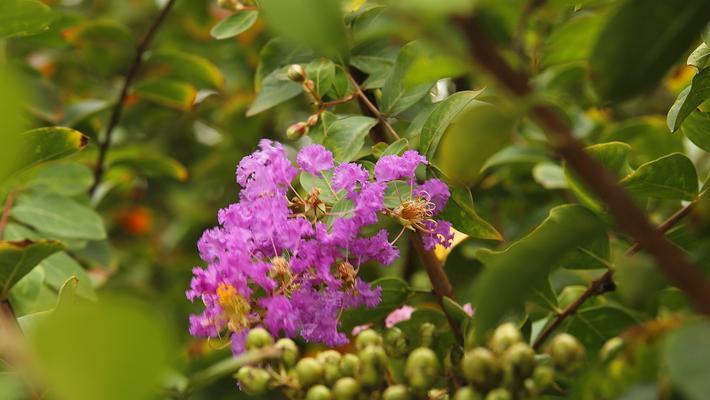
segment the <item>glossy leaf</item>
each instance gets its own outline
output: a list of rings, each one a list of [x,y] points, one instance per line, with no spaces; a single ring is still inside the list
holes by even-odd
[[[703,0],[688,0],[680,3],[663,0],[627,0],[618,7],[607,21],[600,33],[590,59],[592,76],[595,87],[602,97],[612,100],[623,100],[639,94],[654,87],[667,71],[697,38],[707,23],[710,12],[710,2]]]
[[[304,92],[300,84],[289,80],[286,75],[286,67],[282,69],[275,71],[266,77],[261,84],[261,89],[247,111],[247,116],[252,116],[267,110]]]
[[[256,21],[258,17],[258,11],[246,10],[237,12],[225,18],[219,22],[211,29],[210,34],[215,38],[221,40],[231,38],[240,34],[249,29]]]
[[[0,241],[0,299],[5,299],[9,291],[13,286],[43,260],[54,253],[61,250],[62,246],[57,242],[44,240],[35,242],[26,240],[18,242],[4,241]]]
[[[694,66],[700,70],[710,65],[710,47],[705,43],[703,43],[695,49],[689,56],[687,60],[687,64]]]
[[[134,91],[139,97],[156,103],[165,106],[182,110],[190,110],[196,98],[197,92],[194,86],[186,82],[163,78],[149,80],[137,83],[134,87]]]
[[[710,68],[705,68],[695,75],[690,86],[682,91],[678,96],[675,102],[668,113],[667,122],[669,129],[673,132],[680,128],[684,120],[702,103],[710,97]]]
[[[0,39],[15,36],[25,36],[39,33],[47,29],[49,25],[55,17],[49,7],[40,1],[36,0],[3,0],[0,4]]]
[[[433,159],[438,149],[439,144],[442,137],[450,125],[459,117],[460,113],[472,105],[484,103],[475,99],[480,95],[482,91],[462,91],[452,95],[437,104],[425,122],[421,130],[419,145],[419,151],[429,159]]]
[[[703,150],[710,152],[710,113],[698,111],[693,111],[685,120],[681,126],[681,129],[684,135],[692,142]]]
[[[94,210],[71,199],[57,195],[22,195],[18,199],[10,214],[13,218],[42,232],[70,239],[102,239],[106,237],[106,232],[101,218]]]
[[[641,196],[665,199],[686,200],[691,200],[696,197],[698,190],[698,176],[692,161],[682,154],[674,153],[642,165],[635,171],[619,182],[632,193]]]
[[[72,154],[84,148],[87,144],[89,139],[81,133],[73,129],[60,127],[49,127],[36,129],[23,133],[21,139],[24,142],[21,147],[27,154],[19,158],[24,162],[23,168],[27,168],[45,162],[62,158]]]

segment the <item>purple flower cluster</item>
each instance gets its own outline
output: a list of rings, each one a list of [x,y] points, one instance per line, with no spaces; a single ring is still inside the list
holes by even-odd
[[[448,247],[453,239],[449,222],[431,219],[446,205],[449,195],[447,186],[434,178],[417,185],[415,169],[428,161],[415,151],[407,151],[402,156],[390,155],[382,157],[374,167],[374,180],[361,165],[354,163],[335,165],[332,154],[320,145],[305,146],[297,155],[297,168],[289,160],[281,144],[262,139],[259,150],[241,160],[236,173],[241,190],[239,201],[218,213],[219,226],[206,230],[198,243],[201,258],[208,264],[206,268],[195,268],[190,288],[186,294],[189,300],[199,299],[206,305],[202,313],[190,316],[190,333],[195,336],[220,337],[226,331],[231,337],[233,352],[237,354],[243,351],[245,337],[251,327],[264,326],[275,336],[301,337],[305,340],[335,346],[347,343],[347,336],[338,330],[338,318],[343,311],[358,306],[373,307],[380,303],[380,288],[373,288],[357,276],[361,265],[372,260],[388,266],[399,257],[399,251],[384,228],[372,236],[362,235],[363,228],[377,223],[380,216],[394,217],[406,229],[420,232],[428,250],[439,244]],[[299,174],[307,174],[320,184],[299,193],[291,184]]]

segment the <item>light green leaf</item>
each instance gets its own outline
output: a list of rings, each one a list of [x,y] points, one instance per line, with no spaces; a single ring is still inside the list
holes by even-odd
[[[611,100],[622,100],[639,94],[654,87],[667,71],[697,38],[707,24],[710,13],[710,2],[703,0],[689,0],[681,2],[675,2],[664,0],[627,0],[618,7],[607,21],[600,33],[590,59],[592,76],[594,85],[601,96]]]
[[[435,15],[458,14],[466,14],[472,10],[474,6],[474,2],[470,0],[439,0],[435,1],[427,0],[388,0],[389,6],[397,7],[404,11],[412,13],[416,15]]]
[[[677,98],[667,115],[667,122],[669,129],[673,132],[680,128],[684,120],[701,104],[710,97],[710,68],[705,68],[695,75],[690,86],[682,91]]]
[[[710,113],[698,111],[693,111],[685,120],[681,126],[681,129],[684,135],[692,142],[699,147],[708,152],[710,152]]]
[[[231,38],[240,34],[249,29],[256,21],[258,17],[258,11],[248,10],[237,12],[225,18],[219,22],[211,29],[210,34],[215,38],[219,40]]]
[[[152,53],[147,62],[147,67],[155,67],[159,71],[165,71],[167,77],[176,80],[186,81],[198,87],[222,88],[224,81],[224,76],[217,66],[207,59],[201,56],[174,50],[160,50]]]
[[[534,166],[532,173],[535,181],[547,189],[564,189],[569,188],[565,177],[563,168],[556,164],[549,162],[542,162]]]
[[[621,180],[621,184],[632,193],[639,196],[658,198],[662,199],[691,200],[696,197],[698,190],[698,176],[692,161],[682,154],[678,153],[673,153],[642,165],[634,172]]]
[[[0,4],[0,39],[8,37],[33,35],[46,30],[54,18],[51,9],[43,3],[37,0],[3,0]]]
[[[455,93],[437,104],[425,122],[421,130],[419,145],[419,151],[429,159],[433,159],[436,153],[441,139],[451,123],[456,120],[462,111],[475,104],[480,104],[484,103],[475,99],[481,94],[482,91],[464,91]]]
[[[96,300],[96,294],[92,286],[90,278],[82,266],[74,259],[64,252],[58,252],[45,259],[40,265],[43,267],[45,274],[45,281],[49,286],[58,291],[62,288],[66,281],[74,276],[77,280],[76,294],[87,299]]]
[[[670,334],[664,346],[664,355],[670,380],[689,400],[702,400],[707,398],[707,394],[710,393],[710,382],[707,378],[710,374],[710,365],[707,361],[710,357],[710,322],[704,320],[690,321]]]
[[[7,241],[0,241],[0,299],[5,299],[10,289],[44,259],[54,253],[61,250],[62,246],[58,242],[41,240],[36,242],[30,241],[13,242]]]
[[[92,183],[94,178],[91,169],[84,165],[76,162],[55,162],[39,166],[33,169],[31,174],[25,181],[23,185],[26,189],[39,193],[54,193],[67,196],[72,196],[87,192]]]
[[[346,162],[354,160],[364,145],[365,139],[371,128],[376,125],[377,120],[373,118],[361,116],[347,116],[339,118],[329,125],[323,127],[324,131],[324,136],[323,145],[333,152],[336,161],[341,162]]]
[[[58,127],[49,127],[45,128],[40,128],[25,132],[21,136],[22,143],[21,148],[26,155],[19,157],[23,163],[21,168],[28,168],[41,163],[65,157],[74,153],[84,148],[88,142],[88,138],[79,132],[70,128]]]
[[[589,146],[585,149],[588,153],[602,163],[606,169],[618,178],[622,178],[632,172],[627,160],[631,148],[628,144],[620,142],[610,142]],[[601,210],[602,206],[597,198],[575,174],[565,166],[565,174],[570,188],[575,195],[586,205],[597,210]]]
[[[380,156],[381,157],[389,155],[401,155],[408,147],[408,140],[405,138],[400,138],[387,146],[383,151]]]
[[[306,71],[308,78],[314,82],[315,90],[318,95],[322,97],[330,90],[333,85],[335,77],[335,66],[333,62],[325,58],[320,58],[309,63],[306,67]]]
[[[158,78],[137,83],[133,89],[139,97],[156,103],[165,106],[182,110],[190,110],[196,98],[197,92],[196,88],[187,82],[179,81],[166,78]]]
[[[269,74],[263,81],[261,85],[261,89],[246,113],[247,116],[252,116],[269,109],[298,95],[304,92],[299,83],[289,80],[286,75],[286,71],[288,67],[284,67]]]
[[[687,60],[687,64],[694,66],[700,70],[710,65],[710,47],[705,43],[701,43],[690,55]]]
[[[299,182],[306,193],[311,193],[314,189],[318,189],[320,192],[319,198],[324,202],[328,204],[334,204],[336,201],[336,197],[332,192],[329,184],[332,180],[333,173],[330,171],[322,171],[323,176],[321,177],[305,172],[302,172],[299,177]],[[345,198],[345,191],[342,189],[336,192],[336,193],[339,198]],[[328,182],[325,182],[326,178]]]
[[[578,61],[587,61],[603,21],[600,15],[591,13],[579,13],[579,15],[575,16],[553,31],[551,35],[547,38],[541,53],[541,59],[540,64],[544,68],[554,65]]]
[[[92,209],[66,197],[51,194],[49,195],[24,195],[20,196],[11,211],[10,216],[19,221],[33,227],[42,232],[68,238],[97,240],[105,238],[106,234],[101,217]]]
[[[605,229],[603,222],[590,210],[578,205],[563,205],[552,209],[549,216],[532,232],[501,251],[479,250],[476,255],[487,267],[481,274],[476,284],[475,313],[474,323],[478,337],[485,337],[485,333],[496,325],[507,313],[520,306],[533,292],[536,287],[545,282],[550,272],[557,266],[564,256],[579,247],[583,247],[592,239],[598,236],[599,231]]]

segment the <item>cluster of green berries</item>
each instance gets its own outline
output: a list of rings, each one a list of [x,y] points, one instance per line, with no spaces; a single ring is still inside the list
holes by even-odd
[[[453,350],[442,358],[431,348],[436,339],[434,325],[426,323],[420,327],[420,335],[417,346],[412,346],[399,328],[389,328],[382,334],[370,329],[362,331],[355,339],[355,353],[342,354],[334,350],[323,351],[312,357],[299,358],[297,345],[291,339],[280,339],[276,343],[266,330],[258,328],[250,332],[246,342],[247,350],[276,349],[277,357],[258,366],[243,366],[235,375],[242,390],[249,394],[257,395],[279,390],[289,399],[322,400],[357,400],[361,399],[404,400],[426,399],[433,400],[478,400],[533,399],[545,393],[559,392],[558,380],[575,372],[582,364],[585,357],[583,346],[573,337],[562,333],[551,341],[546,354],[537,354],[526,344],[517,328],[511,324],[504,324],[495,331],[487,347],[477,347],[464,352]]]

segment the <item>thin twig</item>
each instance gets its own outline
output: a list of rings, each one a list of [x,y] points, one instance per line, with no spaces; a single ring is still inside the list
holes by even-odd
[[[2,211],[0,218],[0,241],[4,236],[4,230],[8,222],[9,218],[10,211],[13,205],[17,195],[17,191],[12,189],[7,196]]]
[[[367,115],[376,118],[383,129],[386,135],[378,135],[381,136],[387,136],[383,137],[372,138],[376,141],[391,142],[399,139],[400,137],[387,120],[387,119],[363,90],[359,83],[351,73],[348,73],[347,76],[355,90],[355,94],[358,98],[359,103]]]
[[[587,153],[581,143],[574,138],[567,124],[553,107],[537,103],[531,109],[531,115],[544,129],[546,135],[554,148],[566,161],[570,167],[582,180],[606,205],[620,227],[630,234],[634,239],[654,257],[658,265],[672,284],[685,291],[697,312],[710,316],[710,283],[697,266],[687,260],[681,250],[676,247],[656,228],[650,222],[645,214],[600,162]],[[528,76],[513,69],[501,55],[475,19],[459,19],[458,23],[468,37],[471,55],[487,71],[516,96],[527,99],[532,93]]]
[[[590,285],[579,297],[560,312],[555,318],[538,336],[533,344],[533,348],[538,349],[542,346],[552,333],[569,317],[575,314],[582,305],[592,296],[599,295],[611,290],[614,286],[613,279],[613,269],[608,269],[605,273],[598,278],[592,281]],[[677,211],[662,223],[658,227],[659,231],[665,233],[673,227],[686,216],[690,213],[697,203],[697,199]],[[637,253],[642,247],[637,241],[625,252],[625,256],[629,257]]]
[[[168,0],[146,34],[137,46],[135,55],[132,63],[126,75],[117,101],[112,111],[103,141],[100,144],[97,162],[94,171],[94,180],[92,185],[89,190],[89,195],[93,196],[101,181],[105,170],[105,163],[107,154],[111,144],[112,135],[115,128],[118,124],[124,107],[125,100],[131,85],[137,76],[143,61],[143,57],[156,33],[177,0]]]

